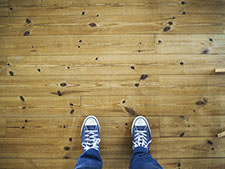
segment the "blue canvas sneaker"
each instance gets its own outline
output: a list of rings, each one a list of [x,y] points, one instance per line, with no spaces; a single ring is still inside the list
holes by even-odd
[[[146,148],[148,152],[150,145],[151,141],[151,132],[149,124],[146,118],[142,116],[139,116],[134,119],[131,130],[133,138],[133,150],[138,147]]]
[[[82,145],[84,152],[90,149],[94,149],[98,151],[99,151],[99,146],[100,140],[99,136],[100,132],[100,126],[98,121],[96,117],[94,116],[88,116],[84,121],[81,130],[81,135]]]

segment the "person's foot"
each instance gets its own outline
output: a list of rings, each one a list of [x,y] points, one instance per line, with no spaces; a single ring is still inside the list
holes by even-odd
[[[98,121],[96,117],[94,116],[88,116],[84,121],[81,130],[81,135],[82,145],[84,152],[90,149],[94,149],[98,151],[99,151],[99,146],[100,140],[99,136],[100,132],[100,126]]]
[[[151,139],[151,132],[150,127],[146,118],[142,116],[139,116],[134,119],[131,130],[133,138],[133,150],[138,147],[147,148],[145,149],[149,150],[150,144],[152,140]]]

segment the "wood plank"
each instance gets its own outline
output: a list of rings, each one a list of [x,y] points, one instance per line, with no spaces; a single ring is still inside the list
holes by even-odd
[[[72,116],[80,114],[80,98],[79,96],[67,97],[37,97],[28,97],[20,95],[22,96],[12,97],[0,97],[0,108],[1,116],[27,116],[25,115],[32,116],[41,116],[39,115],[47,116],[52,115],[50,116],[55,116],[59,115],[64,116]],[[23,99],[24,101],[20,100]]]
[[[0,17],[3,17],[8,16],[8,9],[9,3],[8,5],[9,1],[8,3],[9,0],[1,0],[0,3]],[[2,24],[1,21],[0,23]]]
[[[142,75],[93,75],[61,76],[39,76],[37,82],[37,77],[33,76],[16,76],[11,77],[1,76],[0,81],[1,90],[0,95],[5,97],[8,96],[33,96],[37,97],[50,96],[58,96],[58,91],[60,91],[63,96],[73,96],[102,95],[106,96],[109,95],[115,96],[154,95],[189,95],[189,96],[193,95],[198,96],[223,95],[225,94],[224,84],[225,78],[223,74],[217,75],[185,75],[187,76],[179,75],[160,75],[160,76],[148,74],[147,78],[141,81],[140,79]],[[20,85],[20,90],[17,89],[18,85]],[[139,86],[135,86],[135,84],[139,84]]]
[[[217,96],[170,96],[172,95],[165,96],[119,96],[86,96],[82,97],[82,107],[80,112],[80,103],[79,98],[74,96],[68,97],[31,97],[23,96],[26,102],[22,102],[19,97],[0,97],[1,116],[66,116],[70,117],[75,116],[80,116],[95,115],[99,117],[102,116],[118,116],[116,117],[141,115],[150,116],[148,115],[155,116],[183,116],[188,115],[197,116],[201,115],[205,116],[210,115],[224,115],[225,105],[225,95]]]
[[[225,165],[224,158],[219,158],[221,159],[216,158],[198,159],[194,158],[196,159],[159,159],[158,161],[163,167],[167,169],[182,168],[198,169],[211,168],[219,168],[223,169]]]
[[[63,99],[68,96],[100,95],[157,95],[159,86],[159,77],[156,75],[149,75],[144,81],[140,79],[142,75],[95,75],[63,76],[40,76],[37,81],[37,77],[33,76],[16,76],[16,73],[14,77],[0,77],[0,95],[7,97],[13,96],[15,97],[22,96],[27,97],[25,96],[45,97],[43,96],[59,97],[58,91],[60,91]],[[140,83],[139,88],[134,85]],[[19,90],[18,90],[17,86],[20,86]]]
[[[160,120],[160,131],[161,137],[189,137],[191,136],[196,137],[200,137],[215,136],[220,132],[224,131],[225,127],[225,116],[180,116],[176,117],[161,117]]]
[[[7,131],[6,137],[11,138],[15,138],[26,137],[24,138],[33,137],[59,137],[63,138],[76,137],[80,138],[80,132],[84,117],[65,117],[63,118],[59,117],[55,118],[51,117],[44,117],[40,118],[36,117],[26,117],[24,116],[20,118],[7,118],[6,125],[6,133]],[[124,138],[127,137],[131,137],[131,127],[134,117],[97,117],[101,125],[101,137],[120,137]],[[150,125],[152,132],[152,137],[159,137],[159,117],[148,117],[149,122],[151,122]]]
[[[0,75],[6,75],[7,74],[7,70],[6,72],[7,69],[6,67],[7,61],[7,57],[5,56],[0,56]]]
[[[200,75],[202,76],[188,75],[184,76],[180,75],[172,75],[168,76],[166,75],[162,75],[159,77],[160,89],[160,93],[163,95],[181,95],[179,94],[186,95],[196,95],[200,96],[211,95],[223,95],[225,90],[224,86],[225,76],[222,74],[218,74],[216,75]]]
[[[0,159],[0,164],[1,164],[0,168],[9,169],[24,169],[23,165],[24,166],[26,166],[26,169],[32,169],[36,167],[40,169],[65,169],[72,168],[76,165],[76,160],[74,159]],[[217,159],[211,158],[203,159],[158,159],[158,161],[162,166],[163,167],[169,169],[173,169],[179,166],[183,168],[187,167],[190,168],[197,168],[201,169],[206,168],[220,168],[220,169],[224,168],[225,163],[223,158],[220,159],[216,158]],[[129,166],[130,159],[103,159],[103,169],[127,169]]]
[[[156,40],[156,46],[155,47],[156,53],[161,53],[186,54],[192,54],[190,53],[198,54],[202,54],[203,56],[206,54],[220,54],[225,53],[224,47],[225,43],[225,36],[223,35],[156,35],[155,42]],[[161,43],[157,43],[159,41],[161,41]]]
[[[2,117],[0,117],[0,137],[5,137],[6,133],[6,118]]]
[[[205,97],[199,96],[165,96],[110,96],[106,97],[94,96],[86,96],[82,97],[82,111],[86,116],[91,114],[99,116],[134,116],[138,115],[151,116],[169,116],[173,115],[178,116],[191,115],[195,116],[202,115],[224,115],[225,106],[224,102],[225,98],[224,94],[219,96],[203,96]]]
[[[61,159],[66,157],[74,159],[78,157],[82,152],[81,142],[80,138],[73,138],[71,143],[68,138],[9,138],[0,138],[0,144],[1,150],[0,157],[9,158],[36,158],[42,159],[43,158],[54,158]],[[154,158],[213,158],[224,157],[225,148],[225,142],[221,139],[214,137],[187,138],[183,137],[184,138],[154,138],[150,148],[150,151]],[[101,143],[101,154],[103,158],[112,158],[116,159],[131,158],[132,151],[131,146],[131,138],[111,138],[103,137]],[[69,147],[69,151],[64,149],[64,146]],[[209,145],[208,142],[214,143]]]
[[[215,74],[215,68],[225,67],[225,55],[204,55],[206,56],[198,55],[186,55],[182,54],[178,55],[169,54],[171,55],[159,54],[150,54],[146,55],[82,55],[60,56],[9,56],[8,59],[9,66],[8,67],[8,72],[12,71],[16,75],[30,75],[34,76],[53,75],[68,75],[91,74],[148,74],[211,74]],[[134,69],[131,69],[131,66],[134,66]],[[68,70],[68,66],[70,66],[70,70]],[[37,70],[40,69],[40,72]]]
[[[225,5],[223,0],[208,0],[210,1],[199,0],[197,4],[195,0],[188,0],[185,4],[181,4],[181,1],[173,0],[174,1],[164,0],[160,0],[156,2],[153,0],[129,1],[123,2],[125,1],[117,0],[116,1],[110,0],[105,1],[101,0],[96,0],[92,2],[88,1],[78,1],[70,0],[64,3],[59,1],[46,1],[48,2],[40,1],[41,2],[35,1],[11,0],[9,6],[13,8],[10,12],[10,16],[38,16],[61,15],[82,15],[82,12],[85,12],[84,17],[91,15],[89,14],[95,15],[99,14],[100,15],[104,15],[105,13],[116,14],[125,14],[123,13],[140,14],[146,13],[155,14],[170,14],[177,15],[182,14],[183,11],[186,11],[186,15],[191,14],[224,14],[224,7]]]
[[[168,17],[168,15],[135,14],[134,14],[106,14],[102,15],[95,15],[85,18],[81,15],[77,16],[59,16],[37,17],[10,17],[6,18],[4,17],[0,18],[0,23],[2,23],[0,29],[0,36],[24,36],[24,33],[29,30],[31,32],[30,36],[38,36],[61,35],[104,35],[102,34],[111,35],[138,34],[163,33],[180,33],[178,34],[187,33],[197,34],[210,33],[219,34],[223,33],[223,17],[220,15],[178,15],[175,19],[171,19],[172,17]],[[168,31],[164,31],[164,28],[167,27],[172,28]],[[95,23],[94,28],[89,25],[90,23]]]
[[[76,35],[72,36],[48,36],[40,37],[42,36],[30,37],[4,37],[0,39],[0,47],[2,56],[3,55],[61,55],[66,54],[64,55],[85,54],[127,54],[150,53],[154,53],[154,35],[137,35],[139,36],[129,35],[108,36],[100,35],[96,36],[88,35]],[[78,42],[82,39],[82,43]]]

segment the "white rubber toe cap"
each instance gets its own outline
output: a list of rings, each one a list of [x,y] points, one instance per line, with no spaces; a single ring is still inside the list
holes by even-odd
[[[98,124],[97,123],[95,119],[91,117],[89,118],[88,118],[85,124],[86,125],[90,126],[94,126]]]
[[[147,125],[144,119],[140,118],[138,119],[137,119],[134,125],[137,126],[147,126]]]

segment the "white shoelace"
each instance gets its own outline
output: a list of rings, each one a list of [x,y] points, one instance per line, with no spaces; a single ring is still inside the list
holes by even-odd
[[[147,140],[147,131],[145,131],[135,130],[134,133],[135,133],[134,138],[133,145],[133,149],[137,147],[142,147],[147,148],[148,146],[152,141],[151,139],[148,143]]]
[[[99,144],[101,140],[99,139],[101,138],[95,138],[98,136],[97,132],[98,134],[98,130],[87,130],[86,132],[85,130],[85,135],[86,139],[85,137],[85,142],[82,143],[82,146],[84,149],[86,151],[92,148],[97,150],[98,152],[99,150]]]

